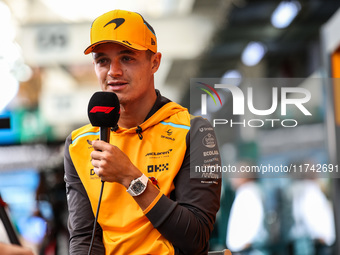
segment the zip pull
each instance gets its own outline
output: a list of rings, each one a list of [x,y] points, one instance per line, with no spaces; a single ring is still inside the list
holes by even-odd
[[[141,134],[142,132],[142,128],[139,126],[137,126],[136,133],[137,133],[140,140],[144,139],[143,138],[143,135]]]

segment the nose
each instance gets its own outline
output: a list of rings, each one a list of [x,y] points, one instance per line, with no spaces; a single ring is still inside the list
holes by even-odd
[[[108,75],[112,77],[117,77],[122,76],[123,72],[122,73],[121,63],[120,65],[119,61],[112,61],[110,65],[110,68],[108,72]]]

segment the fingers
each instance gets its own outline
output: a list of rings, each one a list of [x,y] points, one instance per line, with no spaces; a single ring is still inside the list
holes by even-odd
[[[103,169],[100,165],[100,161],[98,160],[92,160],[92,165],[94,166],[93,170],[96,175],[101,178],[102,181],[106,181],[105,172],[104,167]]]
[[[106,161],[103,155],[102,156],[103,152],[99,151],[95,151],[91,152],[91,162],[94,168],[95,169],[93,169],[97,176],[102,177],[102,173],[104,166],[105,168]]]
[[[93,163],[93,160],[102,160],[108,157],[113,146],[103,141],[95,140],[97,141],[92,141],[93,150],[90,155],[91,156],[91,160]]]
[[[91,158],[91,162],[93,166],[93,170],[97,176],[101,178],[102,181],[106,181],[107,177],[107,175],[111,172],[108,172],[108,166],[110,161],[112,161],[112,151],[114,148],[114,146],[110,144],[103,141],[97,140],[91,142],[94,150],[90,153]]]
[[[101,151],[92,151],[90,155],[92,160],[94,159],[96,160],[100,160],[104,157],[104,153]]]
[[[102,181],[114,182],[123,183],[126,178],[128,178],[135,169],[134,166],[126,154],[117,147],[103,141],[95,140],[97,141],[92,141],[93,150],[90,155],[91,157],[91,162],[93,166],[93,170],[97,176],[101,178]]]
[[[107,149],[110,145],[110,144],[104,141],[98,140],[94,140],[93,142],[92,140],[92,145],[94,149],[94,150],[98,151],[102,151],[107,150]]]

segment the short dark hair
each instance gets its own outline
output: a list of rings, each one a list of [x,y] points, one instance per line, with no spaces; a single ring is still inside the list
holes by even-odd
[[[146,49],[146,56],[149,61],[151,58],[155,53],[148,49],[147,51]]]

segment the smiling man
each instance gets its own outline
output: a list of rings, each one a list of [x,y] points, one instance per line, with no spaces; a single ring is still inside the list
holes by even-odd
[[[219,156],[205,156],[212,148],[206,147],[202,141],[209,134],[214,135],[210,123],[202,118],[189,116],[188,110],[164,97],[155,89],[154,76],[160,65],[161,53],[157,52],[157,40],[153,28],[137,13],[120,10],[114,10],[100,16],[93,23],[91,29],[91,45],[85,50],[85,54],[92,53],[95,72],[102,90],[116,93],[119,99],[121,111],[118,126],[111,128],[111,138],[109,143],[98,140],[98,127],[87,125],[76,130],[67,138],[65,146],[65,175],[69,212],[70,254],[87,254],[89,248],[100,189],[101,181],[107,182],[104,190],[92,254],[140,254],[207,254],[209,248],[208,243],[220,202],[221,179],[190,178],[190,169],[194,169],[195,165],[220,164]]]

